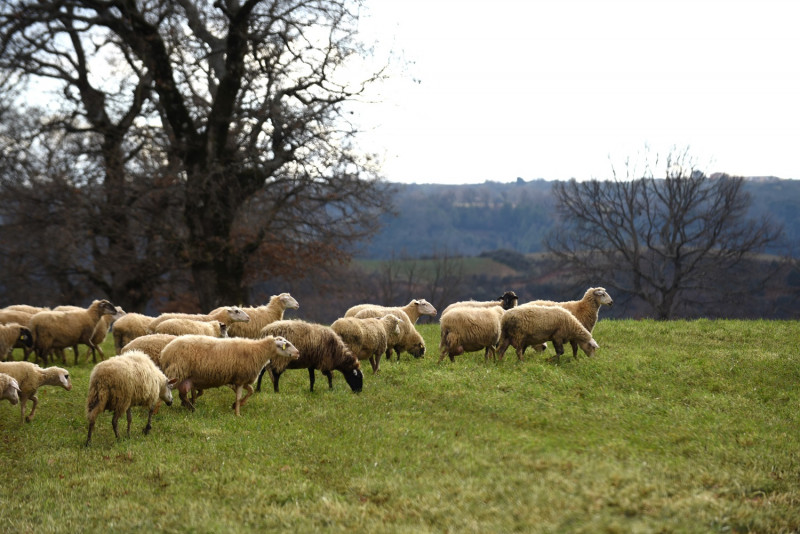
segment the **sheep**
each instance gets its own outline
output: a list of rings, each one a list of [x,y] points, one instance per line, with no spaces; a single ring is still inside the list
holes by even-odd
[[[158,324],[155,329],[155,334],[190,335],[204,335],[214,337],[227,337],[227,324],[217,321],[197,321],[189,319],[168,319]]]
[[[577,343],[586,354],[591,357],[599,346],[593,338],[591,334],[569,311],[557,306],[547,306],[525,305],[511,309],[505,312],[501,320],[501,337],[497,351],[500,360],[502,360],[505,352],[510,344],[515,348],[519,360],[522,361],[524,352],[527,346],[552,341],[556,351],[555,361],[560,363],[560,357],[564,350],[562,344],[566,341]]]
[[[599,309],[603,305],[613,306],[613,300],[603,287],[599,287],[587,289],[582,299],[562,302],[557,302],[546,300],[538,300],[527,303],[524,305],[559,306],[571,312],[591,334],[599,318]],[[570,342],[573,353],[573,358],[577,357],[577,351],[578,347],[575,342]]]
[[[485,350],[484,356],[487,362],[490,356],[495,359],[495,348],[500,339],[501,327],[501,321],[504,311],[500,305],[486,307],[459,306],[451,309],[442,314],[440,321],[441,336],[440,341],[440,354],[439,363],[447,356],[454,362],[454,356],[469,352]]]
[[[112,315],[118,312],[116,308],[109,300],[96,300],[86,309],[63,311],[44,311],[34,314],[30,320],[30,327],[34,340],[34,346],[37,358],[46,364],[48,356],[52,351],[83,344],[87,345],[93,349],[97,349],[92,339],[95,328],[103,315]]]
[[[386,351],[389,344],[395,345],[399,340],[401,333],[400,323],[401,319],[391,313],[380,318],[365,318],[347,317],[339,318],[330,326],[341,338],[359,360],[368,359],[373,369],[373,373],[377,373],[379,369],[380,358]]]
[[[138,313],[128,313],[117,319],[111,326],[115,349],[115,354],[120,354],[124,346],[132,340],[141,336],[147,335],[147,329],[150,324],[156,318]]]
[[[450,310],[457,307],[467,306],[472,307],[487,307],[500,306],[505,310],[507,310],[517,306],[518,302],[518,296],[512,291],[507,291],[496,300],[484,301],[479,301],[471,300],[455,302],[446,307],[442,314],[442,316]]]
[[[68,391],[73,389],[68,370],[58,367],[43,368],[31,362],[18,361],[20,362],[0,362],[0,372],[12,376],[18,383],[20,389],[19,396],[21,408],[21,421],[29,422],[33,419],[38,403],[37,390],[42,386],[60,386]],[[29,414],[25,417],[25,409],[28,398],[34,402]]]
[[[4,373],[0,373],[0,400],[8,400],[13,405],[18,404],[19,400],[20,389],[17,380],[9,375]]]
[[[135,338],[129,342],[121,349],[120,354],[123,354],[129,351],[136,350],[146,353],[154,362],[156,366],[161,367],[160,356],[164,346],[179,336],[168,334],[147,334]]]
[[[228,331],[228,335],[232,337],[242,337],[254,339],[258,339],[261,335],[261,331],[264,327],[273,322],[284,319],[284,313],[286,309],[299,309],[299,303],[288,293],[282,293],[280,294],[271,296],[268,304],[256,307],[246,307],[240,308],[250,317],[250,321],[246,322],[236,322],[229,325]]]
[[[8,324],[0,324],[0,356],[4,361],[8,360],[14,347],[19,346],[31,348],[33,344],[33,339],[31,331],[26,327],[16,323],[10,323]]]
[[[16,310],[8,309],[17,306],[12,306],[0,310],[0,324],[8,324],[15,323],[24,326],[29,329],[30,323],[30,319],[34,313],[22,310]],[[15,343],[14,348],[22,348],[23,352],[23,359],[28,360],[33,350],[33,346],[22,343]]]
[[[116,306],[116,313],[111,315],[103,315],[97,324],[91,338],[96,348],[88,347],[87,352],[86,361],[88,361],[90,351],[92,355],[92,362],[96,364],[96,353],[99,352],[101,361],[105,359],[105,355],[102,349],[101,345],[105,340],[111,327],[116,320],[127,315],[120,306]],[[74,346],[75,362],[77,365],[78,355],[78,347]]]
[[[121,415],[125,412],[127,419],[127,437],[130,437],[130,430],[132,419],[132,406],[145,406],[149,408],[147,423],[143,430],[144,435],[149,434],[153,414],[161,401],[165,402],[168,406],[172,404],[172,388],[175,381],[169,381],[164,373],[156,367],[148,355],[140,351],[129,351],[123,355],[99,362],[93,369],[90,376],[86,406],[86,413],[88,421],[88,432],[85,447],[90,445],[95,422],[99,414],[105,411],[113,411],[112,426],[116,438],[120,439],[117,424]]]
[[[50,308],[19,304],[16,305],[11,305],[7,306],[0,311],[20,311],[32,315],[41,311],[45,311]]]
[[[423,338],[416,329],[413,322],[405,312],[399,309],[371,307],[358,311],[355,317],[360,319],[373,318],[379,318],[389,314],[395,315],[401,319],[399,324],[400,328],[400,335],[396,342],[387,345],[386,356],[387,361],[391,359],[392,350],[396,353],[399,361],[399,355],[403,352],[408,352],[416,358],[420,358],[424,356],[425,352],[425,346]]]
[[[242,309],[236,306],[227,306],[215,310],[208,314],[165,313],[160,315],[149,324],[147,330],[148,333],[156,333],[157,328],[160,323],[166,320],[178,318],[200,321],[216,321],[229,325],[235,322],[247,322],[251,319]]]
[[[280,336],[267,336],[260,339],[236,338],[217,338],[195,335],[178,336],[162,350],[161,359],[162,367],[166,375],[176,381],[182,405],[194,412],[196,395],[192,395],[191,403],[187,398],[189,391],[195,389],[199,390],[230,385],[235,391],[234,411],[236,416],[240,416],[240,409],[253,393],[252,384],[266,368],[275,365],[282,367],[299,358],[299,351],[291,342]],[[247,394],[242,398],[242,389],[247,389]]]
[[[295,369],[308,368],[310,388],[312,393],[315,381],[315,368],[328,378],[329,387],[332,388],[332,371],[337,370],[341,372],[353,392],[360,392],[363,387],[363,376],[358,359],[336,333],[328,326],[297,320],[283,320],[271,323],[261,330],[263,335],[283,336],[294,344],[300,352],[300,358],[289,363],[285,366],[270,366],[269,370],[275,392],[279,392],[279,378],[286,368]],[[258,377],[257,391],[260,391],[264,370]]]
[[[381,316],[387,313],[395,313],[400,310],[407,315],[412,324],[415,324],[421,315],[437,316],[437,310],[428,302],[424,299],[412,299],[406,306],[400,307],[388,307],[372,304],[362,304],[351,307],[345,313],[344,317],[355,317],[358,313],[368,309],[382,311]],[[375,317],[380,315],[370,315]]]

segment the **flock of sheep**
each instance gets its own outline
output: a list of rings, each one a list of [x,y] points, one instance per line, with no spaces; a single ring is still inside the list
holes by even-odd
[[[90,444],[96,418],[104,411],[113,411],[112,428],[119,439],[118,420],[125,413],[129,436],[132,406],[145,406],[149,409],[145,435],[151,428],[151,421],[161,402],[171,405],[173,388],[177,389],[182,405],[193,411],[198,397],[207,389],[228,386],[236,393],[232,408],[236,415],[256,389],[260,391],[262,378],[268,371],[275,393],[279,390],[279,378],[286,369],[308,369],[311,392],[314,387],[316,369],[323,373],[332,388],[333,370],[340,372],[353,392],[362,391],[363,379],[360,361],[369,360],[374,374],[379,372],[381,359],[406,352],[418,358],[425,354],[425,343],[415,325],[421,315],[436,316],[438,311],[424,299],[415,299],[400,308],[365,304],[354,306],[329,326],[296,319],[284,320],[284,310],[300,308],[298,303],[288,292],[273,296],[267,305],[255,307],[225,306],[204,314],[167,313],[154,317],[123,311],[106,300],[96,300],[87,308],[61,307],[51,310],[18,304],[0,310],[0,358],[0,398],[20,405],[21,421],[31,422],[38,404],[37,389],[46,385],[73,388],[68,370],[47,364],[58,358],[66,365],[64,349],[73,348],[77,364],[79,344],[86,345],[94,363],[99,352],[101,361],[92,367],[86,406],[88,429],[86,445]],[[557,352],[553,359],[558,362],[568,342],[576,358],[578,347],[588,356],[593,356],[598,345],[591,335],[602,305],[612,306],[613,300],[603,288],[589,288],[581,300],[562,302],[536,300],[519,305],[517,296],[510,290],[494,301],[464,301],[450,304],[440,316],[440,361],[468,352],[485,350],[485,359],[502,359],[509,346],[513,346],[521,361],[527,346],[543,352],[550,341]],[[117,356],[105,360],[100,345],[111,329]],[[14,347],[23,349],[23,361],[10,358]],[[33,352],[41,366],[27,361]],[[32,400],[31,412],[25,415],[27,400]]]

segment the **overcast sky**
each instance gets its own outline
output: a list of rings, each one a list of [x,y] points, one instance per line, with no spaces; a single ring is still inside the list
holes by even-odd
[[[360,27],[363,36],[378,45],[379,51],[394,50],[408,62],[407,68],[379,90],[382,103],[369,105],[359,116],[367,131],[365,146],[385,157],[384,176],[395,182],[479,183],[488,180],[504,182],[522,179],[608,178],[612,166],[650,146],[651,152],[666,153],[672,147],[689,148],[702,170],[748,176],[800,177],[800,32],[797,28],[797,3],[791,0],[367,0]]]

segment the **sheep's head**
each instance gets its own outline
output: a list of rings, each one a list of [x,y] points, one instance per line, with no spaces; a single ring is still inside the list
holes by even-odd
[[[547,348],[547,343],[543,343],[533,346],[534,351],[538,352],[542,352],[546,350]]]
[[[290,342],[285,338],[281,336],[275,336],[274,339],[275,348],[277,353],[283,357],[295,360],[299,358],[299,350]]]
[[[358,393],[362,391],[363,387],[363,374],[360,368],[358,361],[356,360],[356,365],[353,369],[347,370],[343,370],[342,372],[348,384],[353,392]]]
[[[281,304],[284,309],[299,309],[299,304],[296,299],[295,299],[288,293],[282,293],[277,296]]]
[[[593,288],[588,291],[590,291],[593,299],[594,299],[598,306],[604,305],[613,306],[613,300],[604,288]]]
[[[20,327],[20,332],[17,341],[21,343],[25,346],[30,348],[33,344],[33,337],[31,332],[28,328],[24,327]]]
[[[93,302],[93,306],[95,303],[102,315],[117,315],[117,309],[109,300],[104,299],[102,300],[97,300]]]
[[[580,347],[586,355],[590,357],[594,356],[595,352],[599,347],[598,343],[592,338],[587,341],[583,342],[578,342]]]
[[[426,348],[423,342],[418,342],[411,347],[408,351],[410,354],[416,358],[420,358],[424,357],[425,352]]]
[[[7,384],[4,390],[0,399],[4,399],[9,401],[12,405],[16,405],[19,401],[19,396],[20,390],[17,380],[12,378]]]
[[[248,314],[243,310],[237,306],[229,306],[225,308],[225,309],[229,318],[231,322],[249,322],[250,318]]]
[[[228,329],[227,324],[226,324],[222,322],[218,322],[220,329],[220,335],[219,337],[223,338],[227,338],[228,336],[227,327]]]
[[[164,402],[167,406],[171,406],[173,401],[172,390],[177,382],[178,378],[168,379],[164,375],[159,394],[160,400]]]
[[[502,303],[502,308],[506,310],[516,307],[518,303],[518,297],[514,291],[506,291],[502,296],[498,298]]]
[[[428,302],[424,299],[416,299],[413,301],[420,315],[426,315],[435,316],[437,315],[437,311],[433,305]]]
[[[46,377],[45,383],[48,385],[59,385],[68,391],[72,389],[72,385],[69,373],[67,370],[59,367],[49,367],[44,370]]]

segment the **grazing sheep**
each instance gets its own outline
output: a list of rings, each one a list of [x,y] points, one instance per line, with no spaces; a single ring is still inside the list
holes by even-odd
[[[132,340],[141,336],[147,335],[147,329],[151,322],[156,318],[138,313],[128,313],[117,319],[112,325],[112,334],[114,339],[115,353],[120,354],[123,347]]]
[[[130,430],[132,419],[132,406],[145,406],[149,409],[147,423],[143,430],[144,435],[149,434],[153,414],[162,400],[169,406],[172,402],[171,390],[174,382],[168,380],[164,373],[156,367],[148,355],[140,351],[130,351],[123,355],[99,362],[93,369],[90,376],[86,408],[88,423],[88,434],[85,446],[90,445],[96,418],[104,411],[113,411],[112,426],[116,438],[120,439],[117,424],[121,415],[125,412],[127,419],[127,437],[130,437]]]
[[[187,394],[193,389],[200,390],[230,385],[235,390],[235,400],[233,406],[236,416],[240,415],[240,408],[253,393],[252,383],[256,381],[263,369],[276,365],[282,367],[299,358],[298,349],[285,338],[278,336],[268,336],[256,340],[245,338],[216,338],[205,336],[188,335],[178,337],[167,345],[162,351],[161,358],[162,367],[167,376],[176,381],[182,405],[193,411],[196,395],[192,395],[191,403],[187,398]],[[242,389],[247,389],[247,394],[242,398]]]
[[[336,333],[328,326],[297,320],[284,320],[271,323],[262,330],[263,335],[283,336],[294,344],[300,352],[300,357],[284,366],[272,365],[269,370],[275,392],[279,392],[279,378],[286,368],[295,369],[308,368],[310,384],[310,391],[313,391],[315,380],[315,369],[320,370],[328,379],[329,387],[332,387],[332,370],[338,370],[343,374],[352,391],[359,392],[363,389],[363,376],[358,359]],[[261,382],[265,369],[258,377],[257,391],[261,389]]]
[[[359,319],[374,318],[379,318],[389,314],[395,315],[402,320],[399,322],[400,330],[400,335],[395,342],[387,345],[386,356],[387,361],[391,359],[392,350],[396,353],[399,361],[399,355],[403,352],[408,352],[416,358],[420,358],[424,356],[425,352],[425,346],[423,338],[416,329],[412,320],[401,309],[381,308],[372,307],[363,309],[354,316]]]
[[[457,307],[467,306],[470,307],[487,307],[500,306],[505,310],[507,310],[517,306],[518,302],[518,296],[512,291],[507,291],[501,296],[498,299],[489,301],[478,301],[472,300],[455,302],[446,307],[442,314],[442,316],[450,310]]]
[[[527,346],[540,344],[548,341],[552,341],[556,351],[555,361],[560,363],[560,357],[564,350],[563,343],[568,341],[577,343],[588,356],[593,356],[599,346],[593,338],[590,332],[568,311],[558,306],[546,306],[524,305],[512,309],[505,312],[501,320],[501,337],[497,351],[500,361],[510,344],[515,348],[519,360],[522,361],[524,352]]]
[[[53,386],[61,386],[68,391],[72,389],[69,373],[66,369],[55,367],[43,368],[33,363],[20,361],[21,362],[0,362],[0,373],[5,373],[16,379],[20,389],[19,396],[21,408],[21,421],[30,422],[34,416],[38,403],[37,391],[39,387],[46,385]],[[29,414],[25,417],[25,409],[28,398],[34,402]]]
[[[0,400],[8,400],[13,405],[18,404],[19,400],[20,389],[17,380],[9,375],[4,373],[0,373]]]
[[[198,321],[217,321],[223,323],[228,326],[236,322],[247,322],[251,319],[242,309],[236,306],[228,306],[219,308],[208,314],[195,314],[169,313],[161,314],[150,323],[147,329],[148,333],[155,333],[158,326],[161,322],[171,319],[188,319]]]
[[[283,293],[271,296],[268,304],[256,307],[246,307],[240,308],[250,317],[250,321],[246,322],[238,322],[230,324],[228,330],[228,335],[232,337],[242,337],[254,339],[261,337],[261,331],[264,327],[273,322],[284,319],[284,313],[286,309],[299,309],[299,303],[288,293]]]
[[[399,341],[401,333],[400,323],[401,319],[391,313],[380,318],[368,318],[344,317],[336,320],[331,327],[341,338],[359,360],[369,359],[374,374],[378,372],[380,360],[390,344],[394,345]]]
[[[557,302],[545,300],[538,300],[526,303],[526,305],[559,306],[571,312],[591,334],[599,318],[599,309],[603,305],[613,306],[613,300],[603,287],[588,288],[581,300],[577,300],[561,302]],[[574,342],[570,342],[573,353],[573,358],[577,357],[577,344]]]
[[[33,344],[32,332],[26,327],[16,323],[10,323],[8,324],[0,324],[0,357],[4,361],[9,360],[14,347],[20,346],[30,348]]]
[[[93,349],[97,349],[92,339],[95,329],[102,316],[116,314],[117,310],[113,304],[107,300],[95,300],[88,308],[75,310],[61,311],[44,311],[34,314],[30,320],[30,328],[33,335],[35,351],[38,359],[46,364],[49,355],[53,351],[84,344]]]
[[[166,345],[179,336],[168,334],[147,334],[135,338],[129,342],[121,349],[120,354],[123,354],[129,351],[135,350],[144,352],[149,356],[156,366],[161,367],[160,356],[161,358],[161,352]]]
[[[158,324],[155,329],[155,333],[159,334],[186,335],[204,335],[212,337],[227,337],[227,324],[217,321],[199,321],[188,319],[168,319]]]

